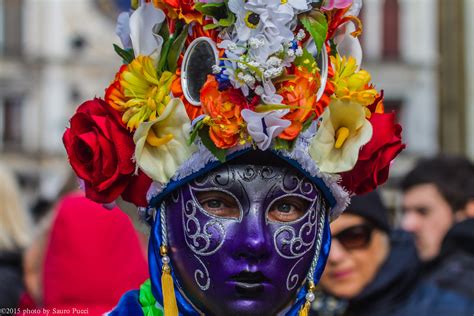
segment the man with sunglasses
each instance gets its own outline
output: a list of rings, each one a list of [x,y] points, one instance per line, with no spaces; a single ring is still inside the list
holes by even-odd
[[[431,284],[421,282],[419,278],[420,264],[413,241],[409,235],[400,231],[392,231],[389,224],[388,213],[377,193],[373,192],[365,195],[353,197],[350,205],[344,214],[331,224],[332,244],[326,267],[320,282],[321,289],[313,306],[313,315],[325,316],[346,315],[447,315],[472,315],[473,307],[469,301],[453,293],[442,290]]]

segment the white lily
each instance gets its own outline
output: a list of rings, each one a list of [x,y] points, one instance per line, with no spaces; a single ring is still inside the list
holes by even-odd
[[[141,123],[135,132],[134,137],[134,141],[136,145],[135,152],[135,157],[137,164],[143,172],[155,181],[162,183],[167,183],[174,174],[181,164],[185,162],[198,148],[193,144],[188,146],[188,140],[191,129],[191,123],[185,109],[184,105],[180,99],[176,98],[170,101],[161,115],[156,120],[148,122]]]
[[[116,35],[120,38],[123,48],[126,49],[132,48],[132,45],[130,37],[130,13],[127,11],[119,14],[115,31]]]
[[[163,11],[157,8],[151,3],[142,3],[139,7],[130,17],[130,36],[135,55],[136,56],[143,55],[152,57],[155,61],[159,60],[163,39],[158,33],[162,24],[165,20],[165,15]]]
[[[338,100],[334,99],[326,109],[322,117],[322,122],[315,136],[312,140],[309,149],[309,153],[316,162],[322,172],[333,173],[345,172],[351,170],[357,162],[360,148],[368,142],[369,142],[372,136],[372,126],[365,116],[364,107],[357,103]]]
[[[289,110],[276,110],[260,113],[245,109],[240,113],[247,124],[247,131],[259,149],[264,151],[270,147],[271,141],[275,138],[285,129],[291,125],[291,121],[281,118],[289,112]]]

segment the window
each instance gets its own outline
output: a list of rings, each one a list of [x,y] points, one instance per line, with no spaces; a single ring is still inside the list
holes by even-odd
[[[22,0],[0,0],[0,55],[15,57],[21,55],[22,51]]]
[[[383,10],[383,50],[382,52],[384,59],[398,59],[399,55],[399,7],[398,0],[385,0]]]
[[[0,106],[2,115],[1,118],[2,121],[0,125],[3,127],[2,133],[0,133],[2,136],[2,141],[4,149],[17,149],[21,148],[22,138],[22,114],[23,96],[8,96],[0,100]]]
[[[0,56],[3,55],[4,41],[4,35],[5,31],[4,30],[4,0],[0,0]]]

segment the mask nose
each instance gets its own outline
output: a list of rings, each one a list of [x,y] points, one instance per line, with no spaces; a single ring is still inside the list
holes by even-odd
[[[265,222],[264,215],[262,210],[253,209],[247,214],[245,214],[240,224],[239,235],[239,240],[235,243],[239,245],[236,249],[234,256],[236,260],[250,260],[255,262],[259,262],[269,257],[271,252],[270,249],[271,244],[269,242],[267,235],[267,230]]]

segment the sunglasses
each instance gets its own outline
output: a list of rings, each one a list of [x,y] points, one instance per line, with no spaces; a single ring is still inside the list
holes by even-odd
[[[358,225],[352,226],[345,229],[335,235],[332,236],[332,240],[337,239],[342,246],[347,250],[351,250],[365,248],[368,246],[371,240],[372,234],[374,227],[369,224],[366,223]]]

